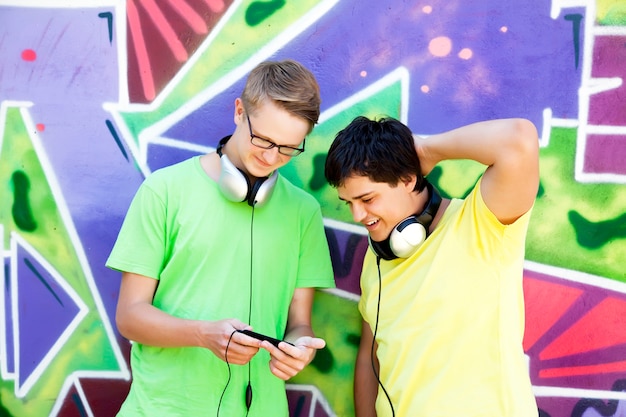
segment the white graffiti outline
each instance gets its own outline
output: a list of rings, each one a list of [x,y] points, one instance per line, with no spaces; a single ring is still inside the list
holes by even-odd
[[[147,176],[150,172],[147,162],[148,145],[155,143],[171,145],[181,149],[198,150],[205,152],[212,151],[213,148],[191,145],[183,141],[178,141],[160,137],[163,133],[200,107],[247,75],[258,63],[266,59],[293,40],[298,35],[317,21],[336,4],[339,0],[324,0],[291,24],[271,41],[263,46],[243,63],[188,100],[181,106],[152,125],[146,128],[138,134],[138,146],[132,139],[132,135],[121,116],[121,112],[149,112],[158,108],[175,88],[195,66],[197,61],[218,37],[222,30],[241,5],[242,1],[235,0],[231,5],[198,49],[176,74],[152,102],[148,104],[141,104],[133,103],[126,105],[119,103],[104,103],[103,108],[111,114],[142,173]]]
[[[87,377],[100,377],[105,376],[110,378],[130,380],[130,371],[119,347],[99,293],[82,244],[75,227],[70,213],[57,180],[52,166],[36,132],[36,128],[28,108],[32,106],[32,102],[7,100],[0,103],[0,141],[3,137],[7,111],[11,107],[19,107],[26,129],[29,133],[29,137],[47,180],[61,218],[66,229],[93,299],[98,314],[102,321],[104,330],[119,367],[119,371],[75,371],[72,375],[81,375]],[[37,381],[29,380],[27,386],[25,382],[21,388],[16,387],[16,396],[24,396],[27,392],[24,387],[29,388]],[[36,256],[40,263],[50,265],[33,247],[31,251]],[[54,407],[59,409],[65,397],[60,394]],[[0,326],[4,327],[4,322],[0,322]],[[12,275],[15,268],[11,267]],[[19,330],[14,327],[14,333]],[[14,336],[14,342],[19,340]],[[4,305],[4,298],[0,302]],[[14,303],[13,309],[17,308]],[[71,378],[72,374],[66,377]],[[18,355],[17,351],[13,354]]]

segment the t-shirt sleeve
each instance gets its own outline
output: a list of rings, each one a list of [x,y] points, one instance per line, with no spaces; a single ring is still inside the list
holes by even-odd
[[[144,181],[132,201],[117,238],[116,242],[106,263],[107,267],[120,271],[134,273],[158,279],[163,266],[166,248],[165,235],[166,224],[165,217],[166,213],[164,201]]]
[[[516,249],[511,252],[502,251],[502,244],[510,240],[510,244],[504,245],[505,248],[517,248],[519,246],[514,242],[524,242],[528,226],[532,208],[510,224],[503,224],[498,220],[496,216],[487,206],[482,196],[481,190],[482,178],[480,179],[474,189],[466,199],[466,203],[472,216],[471,222],[474,226],[475,233],[474,234],[479,248],[487,254],[498,253],[502,256],[507,254],[514,257],[518,256]],[[501,260],[506,261],[503,257]]]
[[[298,287],[307,287],[334,288],[335,284],[328,243],[324,229],[323,219],[321,214],[321,210],[318,206],[311,217],[308,223],[304,227],[301,244],[298,279],[296,285]]]

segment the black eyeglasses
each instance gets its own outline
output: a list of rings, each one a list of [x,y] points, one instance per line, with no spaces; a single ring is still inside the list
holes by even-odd
[[[305,151],[303,140],[302,148],[293,147],[284,145],[279,145],[268,139],[263,138],[258,136],[254,134],[252,130],[252,126],[247,111],[246,114],[247,119],[250,133],[251,143],[256,146],[265,149],[271,149],[276,147],[279,153],[284,155],[293,157],[298,155]]]

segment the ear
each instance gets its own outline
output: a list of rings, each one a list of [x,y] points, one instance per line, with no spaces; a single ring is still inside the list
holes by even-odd
[[[416,175],[412,175],[409,177],[401,180],[400,182],[407,192],[408,193],[414,192],[417,179]]]
[[[241,98],[237,98],[235,99],[234,112],[234,121],[236,125],[240,125],[239,124],[243,119],[243,117],[245,113],[244,107]]]

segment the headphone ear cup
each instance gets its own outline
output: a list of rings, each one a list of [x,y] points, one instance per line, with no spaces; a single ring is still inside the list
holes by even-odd
[[[397,257],[403,258],[407,258],[413,254],[425,240],[427,235],[427,232],[424,226],[419,222],[415,216],[410,216],[397,225],[393,230],[389,238],[389,244],[392,251]]]
[[[229,160],[228,156],[224,154],[220,157],[221,170],[218,185],[223,195],[229,200],[235,202],[241,202],[246,201],[251,206],[260,207],[268,201],[272,193],[278,177],[278,172],[274,171],[268,178],[259,178],[252,187],[247,176]]]
[[[277,180],[278,174],[275,170],[269,177],[265,178],[259,178],[255,183],[250,192],[248,199],[248,203],[250,206],[259,207],[263,206],[270,198]]]
[[[388,261],[390,260],[397,259],[397,256],[393,252],[390,246],[390,239],[388,238],[383,241],[378,242],[372,240],[368,234],[368,242],[371,249],[376,256]]]
[[[235,202],[242,202],[246,200],[250,187],[250,183],[246,175],[244,175],[229,159],[225,154],[220,157],[221,170],[218,185],[223,195],[229,200]]]
[[[429,193],[429,200],[425,208],[421,214],[409,216],[400,222],[392,231],[388,238],[380,242],[372,241],[368,235],[369,244],[374,253],[379,257],[386,260],[392,260],[398,258],[407,258],[411,256],[427,238],[428,234],[428,230],[438,210],[442,200],[440,194],[430,183],[426,182],[426,186]]]

